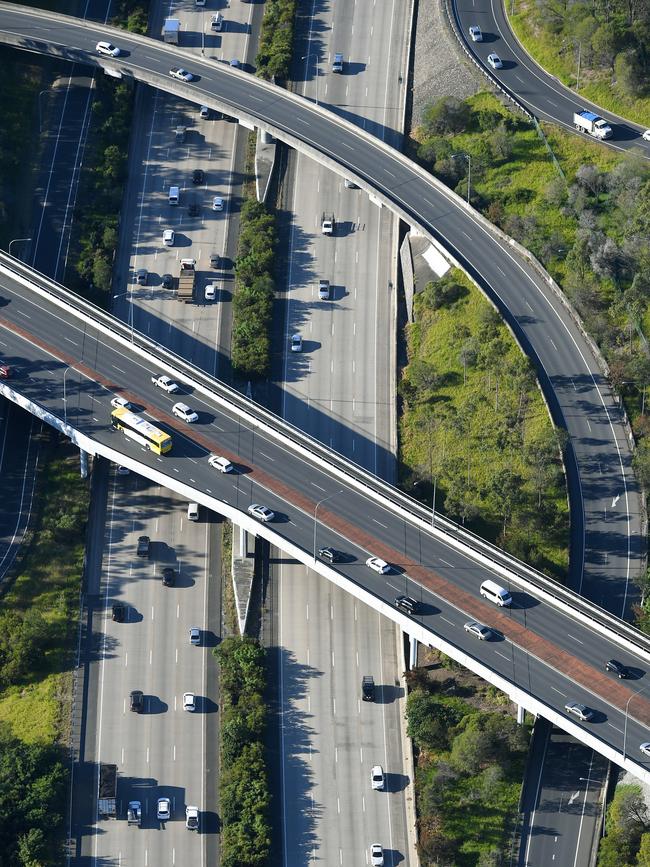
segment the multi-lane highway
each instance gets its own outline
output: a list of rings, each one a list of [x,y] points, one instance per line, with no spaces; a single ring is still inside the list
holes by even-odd
[[[524,50],[510,29],[503,2],[491,2],[484,0],[468,5],[451,0],[455,20],[466,47],[496,82],[516,98],[519,103],[538,118],[556,123],[567,129],[574,130],[573,113],[586,108],[594,110],[611,124],[614,134],[605,144],[620,150],[637,149],[650,159],[650,142],[643,140],[642,135],[645,129],[596,106],[568,88],[538,65]],[[491,67],[486,58],[493,53],[497,54],[503,65],[496,69]],[[482,35],[481,41],[473,41],[468,28],[479,25]]]
[[[198,58],[192,60],[192,71],[199,77],[187,85],[172,80],[168,75],[180,52],[175,47],[38,11],[0,4],[0,38],[25,48],[95,63],[94,42],[108,34],[128,53],[110,66],[184,95],[198,104],[205,103],[265,127],[334,168],[338,160],[340,171],[355,178],[410,223],[433,238],[439,239],[498,305],[526,351],[537,363],[539,379],[556,422],[566,426],[571,438],[566,457],[572,509],[572,586],[619,614],[627,612],[634,597],[633,579],[640,568],[642,545],[640,498],[633,477],[621,410],[602,373],[593,347],[581,334],[569,311],[535,268],[456,197],[410,161],[375,138],[291,94],[221,64]]]
[[[193,427],[182,425],[170,412],[175,398],[153,387],[149,380],[151,363],[129,348],[129,328],[114,325],[126,335],[124,341],[96,329],[92,321],[80,322],[72,309],[54,308],[51,299],[30,293],[5,271],[2,290],[6,302],[1,319],[7,356],[16,370],[15,392],[3,385],[3,392],[16,400],[20,394],[50,411],[74,429],[119,454],[131,455],[154,478],[163,480],[250,527],[255,523],[244,512],[253,501],[264,504],[276,513],[275,523],[259,526],[257,531],[306,561],[322,544],[331,544],[346,555],[333,571],[321,570],[405,626],[419,638],[446,646],[471,667],[505,687],[516,683],[518,700],[559,723],[619,762],[623,752],[634,762],[634,772],[643,775],[646,761],[638,746],[647,739],[650,710],[643,686],[647,662],[644,636],[612,617],[618,635],[628,635],[635,644],[617,638],[605,628],[544,601],[543,590],[516,590],[516,606],[505,613],[480,599],[477,588],[488,575],[500,574],[499,566],[487,566],[472,550],[460,548],[414,515],[427,514],[413,503],[413,515],[395,509],[389,499],[373,497],[370,487],[360,488],[352,468],[344,476],[263,428],[231,410],[194,379],[180,375],[184,397],[200,415]],[[172,453],[156,457],[109,427],[110,398],[116,389],[175,433]],[[593,706],[598,714],[592,723],[569,723],[563,709],[567,698]],[[469,617],[488,621],[498,632],[492,641],[478,643],[462,626]],[[621,682],[602,671],[608,657],[619,657],[633,668],[633,680]],[[236,460],[239,471],[230,476],[215,472],[205,459],[212,450]],[[409,619],[395,611],[392,599],[401,592],[420,600],[420,610]],[[390,575],[377,575],[363,564],[369,552],[395,564]],[[573,611],[588,614],[590,608],[576,597],[572,601]],[[396,491],[391,499],[408,503]],[[330,498],[316,513],[317,501]],[[606,622],[595,610],[591,616]]]

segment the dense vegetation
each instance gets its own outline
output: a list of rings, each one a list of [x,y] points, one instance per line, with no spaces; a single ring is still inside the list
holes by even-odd
[[[558,576],[564,573],[568,559],[567,505],[561,459],[562,433],[554,430],[536,384],[534,369],[514,341],[495,310],[459,271],[428,285],[415,297],[415,323],[407,328],[408,360],[401,382],[400,456],[403,464],[402,484],[431,503],[435,483],[437,507],[534,565]]]
[[[113,7],[115,11],[111,19],[111,25],[122,27],[127,30],[135,33],[146,34],[148,24],[149,0],[118,0]]]
[[[262,377],[268,374],[270,367],[270,332],[274,291],[273,269],[276,240],[275,218],[262,203],[249,196],[242,206],[237,256],[235,264],[236,280],[233,305],[232,342],[231,353],[233,368],[238,375],[245,379]]]
[[[122,202],[123,186],[126,179],[128,146],[132,117],[133,93],[129,86],[106,76],[97,76],[92,107],[91,128],[80,178],[73,234],[73,257],[74,277],[69,282],[70,287],[101,304],[107,304],[106,294],[111,288],[113,259],[118,241],[119,214]]]
[[[26,744],[2,732],[0,738],[0,863],[9,867],[54,867],[64,862],[61,834],[67,802],[68,771],[63,762],[63,751],[51,745]]]
[[[407,701],[408,735],[413,738],[417,754],[416,779],[418,845],[421,867],[491,867],[505,863],[517,812],[529,735],[529,727],[517,725],[516,719],[504,710],[505,696],[482,683],[459,666],[454,666],[457,674],[437,680],[430,679],[424,669],[416,669],[409,676],[411,688]]]
[[[555,0],[516,0],[511,23],[526,49],[541,65],[597,104],[647,126],[650,119],[650,6],[646,0],[605,0],[566,2]]]
[[[549,159],[548,151],[534,129],[484,93],[464,102],[448,98],[429,108],[415,137],[418,158],[461,195],[467,191],[467,161],[451,156],[460,152],[471,154],[471,203],[502,229],[532,251],[561,286],[582,317],[588,331],[598,343],[609,364],[612,382],[623,395],[639,444],[636,465],[640,478],[650,480],[650,447],[645,440],[650,424],[646,408],[646,392],[650,379],[649,349],[650,311],[650,165],[634,154],[619,156],[598,145],[551,127],[545,127],[546,137],[563,173]]]
[[[288,74],[293,48],[293,35],[296,0],[265,0],[265,10],[261,29],[258,53],[256,59],[257,75],[266,79],[285,79]]]
[[[85,528],[89,493],[87,480],[80,479],[78,451],[48,429],[51,444],[41,443],[41,467],[34,500],[38,505],[33,527],[25,542],[12,585],[3,598],[0,616],[0,774],[0,834],[3,844],[0,864],[32,866],[61,864],[67,796],[67,782],[58,745],[67,743],[69,732],[70,671],[73,667],[85,542]]]
[[[256,640],[250,638],[227,637],[215,651],[220,664],[220,691],[222,700],[220,761],[220,802],[223,827],[221,841],[221,867],[254,867],[265,864],[270,852],[271,834],[269,819],[270,793],[263,740],[266,723],[266,705],[264,694],[266,679],[265,651]]]
[[[639,785],[619,785],[607,812],[606,825],[606,835],[600,842],[598,857],[598,867],[650,867],[650,820],[642,789]]]

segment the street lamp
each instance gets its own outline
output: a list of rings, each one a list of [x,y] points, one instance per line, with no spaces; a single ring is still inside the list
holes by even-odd
[[[316,503],[314,513],[314,520],[313,543],[313,557],[314,563],[316,560],[316,543],[317,521],[317,512],[319,507],[325,502],[342,493],[342,490],[338,490],[332,494],[326,496]]]
[[[636,697],[645,691],[646,687],[644,687],[631,695],[626,703],[625,710],[624,732],[623,751],[623,759],[625,758],[626,752],[627,729],[628,717],[628,713],[629,705],[632,699]]]
[[[470,204],[471,175],[471,157],[469,153],[463,152],[451,154],[451,158],[462,156],[466,158],[468,162],[468,169],[467,192],[467,203]]]
[[[115,300],[119,298],[129,296],[129,314],[127,318],[127,323],[130,327],[131,335],[131,342],[134,343],[134,322],[133,311],[132,290],[130,289],[126,292],[116,294],[111,297]]]
[[[33,238],[29,237],[27,238],[17,238],[10,241],[8,247],[8,252],[10,256],[11,254],[11,245],[17,242],[28,242],[32,240],[32,239]]]
[[[314,59],[315,57],[316,65],[315,63],[316,69],[315,79],[316,81],[316,96],[315,101],[317,106],[319,104],[318,89],[319,65],[318,58],[318,54],[309,52],[308,54],[301,57],[301,60],[307,60],[309,64],[313,55]]]

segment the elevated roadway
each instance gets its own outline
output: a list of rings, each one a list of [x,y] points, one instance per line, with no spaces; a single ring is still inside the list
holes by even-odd
[[[635,591],[632,581],[640,569],[643,542],[641,505],[631,469],[627,433],[621,411],[602,372],[597,354],[539,268],[453,193],[397,151],[352,124],[303,99],[215,61],[188,57],[182,49],[121,31],[6,3],[0,3],[0,39],[23,49],[103,66],[113,74],[132,76],[234,116],[247,125],[263,128],[343,175],[357,181],[379,203],[387,206],[414,228],[438,244],[475,279],[502,312],[525,351],[536,363],[540,382],[555,421],[566,427],[571,437],[565,460],[571,501],[571,585],[621,616],[629,611]],[[111,62],[94,54],[94,44],[100,39],[112,39],[125,53]],[[186,62],[197,78],[186,85],[169,77],[169,68]]]
[[[427,510],[223,386],[88,303],[70,298],[65,290],[36,275],[30,284],[28,267],[16,262],[13,271],[2,266],[0,323],[5,357],[15,370],[15,378],[0,385],[3,394],[63,430],[81,447],[119,462],[231,519],[263,537],[397,622],[407,632],[427,644],[438,647],[508,693],[514,701],[553,722],[641,778],[650,781],[650,762],[638,748],[650,738],[650,692],[646,693],[646,673],[650,660],[650,640],[633,628],[445,521],[432,525]],[[155,456],[110,427],[110,399],[119,392],[174,433],[174,449],[166,456]],[[184,399],[200,413],[194,426],[183,425],[170,413],[175,397],[152,387],[149,374],[164,371],[178,379]],[[515,604],[511,610],[500,610],[479,598],[478,587],[490,575],[512,588]],[[462,628],[471,617],[495,628],[494,640],[480,643]],[[235,475],[217,474],[205,460],[211,451],[226,455],[238,465]],[[576,723],[564,711],[565,701],[580,701],[595,710],[593,721]],[[616,657],[631,667],[633,679],[621,682],[604,672],[605,659]],[[252,501],[267,505],[277,514],[273,524],[258,524],[245,513]],[[315,550],[328,543],[344,553],[344,561],[331,568],[314,558]],[[393,599],[404,592],[419,600],[420,611],[410,618],[395,610]],[[377,575],[364,565],[369,552],[394,564],[390,575]]]

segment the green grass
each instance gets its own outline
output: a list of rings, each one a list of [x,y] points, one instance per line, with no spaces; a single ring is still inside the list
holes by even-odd
[[[23,681],[0,691],[0,721],[6,723],[14,736],[27,742],[51,743],[65,738],[67,733],[67,696],[77,634],[79,594],[83,563],[86,519],[89,499],[88,481],[80,478],[78,450],[53,435],[56,443],[43,447],[44,466],[38,481],[35,502],[41,504],[28,545],[13,583],[2,601],[2,610],[24,612],[35,607],[43,615],[46,633],[43,652],[34,668]]]
[[[486,539],[494,540],[553,575],[562,576],[568,565],[568,510],[563,479],[558,465],[555,480],[544,488],[542,508],[538,508],[538,495],[531,482],[523,453],[534,443],[554,437],[552,426],[543,400],[531,375],[523,387],[519,373],[526,361],[508,329],[491,315],[491,306],[465,275],[455,272],[452,280],[464,288],[462,296],[450,305],[432,311],[426,290],[416,297],[416,322],[407,328],[409,366],[405,368],[401,391],[405,396],[399,425],[402,483],[407,489],[414,479],[426,499],[431,497],[429,465],[437,477],[436,506],[450,513],[448,494],[459,487],[470,498],[475,515],[466,523]],[[501,472],[511,472],[521,477],[523,500],[504,532],[499,499],[492,490],[494,480]],[[474,339],[479,346],[486,343],[483,327],[485,316],[492,318],[490,339],[499,350],[495,366],[479,363],[464,370],[459,356],[466,341]],[[430,364],[440,379],[428,399],[404,389],[414,361]]]
[[[561,50],[563,40],[548,32],[537,24],[534,0],[517,0],[515,16],[509,15],[510,25],[527,52],[548,72],[556,76],[567,86],[575,90],[577,71],[577,48],[565,54]],[[650,125],[650,97],[640,98],[631,98],[622,93],[615,86],[611,69],[586,69],[583,64],[580,75],[580,87],[578,94],[584,96],[599,106],[642,125]],[[506,12],[510,11],[506,3]]]

